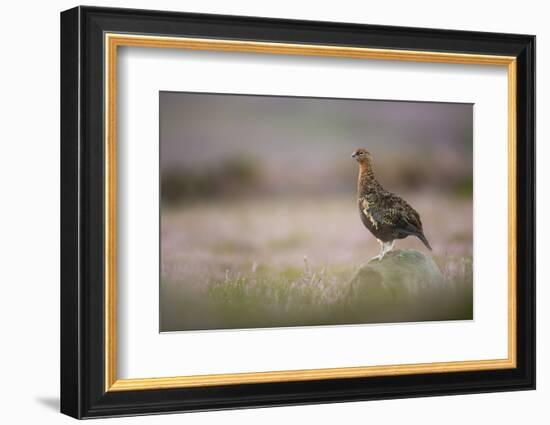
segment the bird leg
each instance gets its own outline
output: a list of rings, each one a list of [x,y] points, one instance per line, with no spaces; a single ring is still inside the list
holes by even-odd
[[[378,260],[380,261],[383,258],[384,254],[384,249],[385,243],[382,241],[378,239],[377,240],[377,241],[380,245],[380,249],[379,254],[371,258],[369,261]]]
[[[371,258],[371,262],[373,260],[377,260],[381,261],[386,253],[392,250],[394,245],[394,241],[386,242],[380,241],[382,240],[377,239],[380,245],[380,251],[378,255]]]
[[[395,241],[393,240],[389,242],[384,242],[383,247],[383,253],[381,258],[379,259],[382,260],[383,256],[387,253],[393,249],[394,243]]]

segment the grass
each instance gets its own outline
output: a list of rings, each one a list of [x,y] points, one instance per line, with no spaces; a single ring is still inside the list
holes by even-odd
[[[379,250],[376,241],[363,227],[358,218],[354,195],[337,197],[260,199],[187,204],[162,210],[161,227],[161,307],[161,331],[328,325],[400,321],[469,319],[473,318],[472,277],[472,201],[418,194],[405,195],[421,214],[427,236],[434,250],[431,254],[445,278],[441,289],[410,305],[374,297],[366,298],[350,296],[350,282],[360,266]],[[408,238],[397,242],[396,249],[412,249],[427,252],[416,238]]]
[[[414,299],[412,303],[400,294],[391,294],[396,302],[388,302],[384,293],[369,297],[356,296],[351,292],[349,283],[356,272],[355,268],[330,268],[322,267],[312,268],[306,258],[302,269],[287,268],[275,273],[268,268],[260,269],[254,265],[248,273],[226,271],[224,279],[210,281],[206,291],[199,295],[186,291],[184,286],[169,284],[162,300],[162,330],[259,328],[297,326],[331,325],[387,322],[438,320],[464,320],[473,318],[472,303],[472,259],[463,257],[456,259],[437,259],[443,270],[444,283],[440,290]]]

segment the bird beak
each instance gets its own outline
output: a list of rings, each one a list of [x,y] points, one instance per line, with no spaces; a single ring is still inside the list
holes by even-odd
[[[356,157],[356,153],[352,153],[351,156],[351,158],[355,158]]]

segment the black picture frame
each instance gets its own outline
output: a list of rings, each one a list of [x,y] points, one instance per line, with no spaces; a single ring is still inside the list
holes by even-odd
[[[535,389],[535,37],[530,35],[474,32],[229,16],[109,8],[78,7],[61,12],[61,412],[76,418],[82,418],[320,403]],[[324,45],[514,56],[517,60],[517,368],[510,369],[286,382],[111,392],[105,392],[104,293],[104,145],[104,32],[132,33],[288,43],[303,43]]]

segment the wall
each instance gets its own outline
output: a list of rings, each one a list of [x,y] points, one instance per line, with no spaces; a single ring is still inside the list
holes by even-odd
[[[0,318],[3,338],[0,353],[0,386],[3,423],[26,423],[34,419],[44,423],[68,423],[72,420],[58,414],[58,398],[59,222],[59,11],[72,7],[75,2],[58,0],[47,2],[10,2],[2,5],[2,60],[0,86],[2,113],[0,153],[0,179],[3,198],[0,223],[1,285],[7,292],[1,297]],[[550,32],[543,2],[473,1],[447,2],[431,1],[356,2],[342,0],[337,2],[257,1],[236,0],[140,1],[97,1],[97,5],[338,21],[537,34],[539,143],[538,204],[539,229],[538,246],[539,259],[548,259],[550,252],[544,238],[550,235],[544,219],[550,212],[550,201],[543,195],[550,171],[543,160],[549,156],[549,124],[545,119],[550,113],[548,96],[550,68]],[[529,423],[547,423],[549,414],[544,404],[550,398],[550,341],[548,304],[550,292],[547,285],[550,276],[548,262],[538,261],[538,390],[534,392],[505,393],[253,410],[147,417],[114,420],[109,423],[180,423],[199,424],[224,423],[235,424],[315,422],[320,423],[411,423],[415,424],[516,423],[527,419]]]

